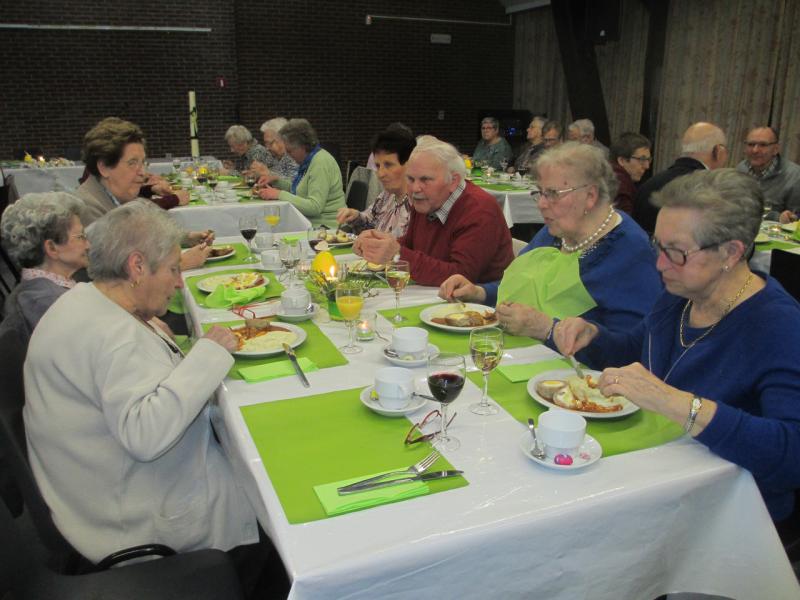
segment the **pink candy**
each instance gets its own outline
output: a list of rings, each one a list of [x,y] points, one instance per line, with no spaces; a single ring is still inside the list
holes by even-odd
[[[557,454],[554,458],[554,464],[568,466],[573,464],[573,458],[569,455],[561,454]]]

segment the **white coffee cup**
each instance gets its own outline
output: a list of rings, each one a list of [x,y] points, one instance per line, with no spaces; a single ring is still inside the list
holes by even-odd
[[[261,253],[261,261],[263,266],[268,269],[274,269],[280,267],[281,263],[278,250],[266,250]]]
[[[418,356],[427,353],[428,343],[428,334],[427,330],[419,327],[402,327],[394,330],[392,334],[392,349],[402,358],[409,355]]]
[[[271,232],[264,232],[258,233],[255,237],[255,244],[258,249],[264,250],[272,248],[273,244],[273,236]]]
[[[586,421],[581,415],[561,409],[551,409],[540,416],[537,429],[537,435],[540,441],[544,444],[547,457],[552,459],[558,454],[575,456],[584,440],[586,431]]]
[[[393,410],[398,410],[407,407],[411,401],[412,395],[415,390],[414,375],[413,371],[404,368],[396,367],[385,367],[378,370],[375,375],[375,383],[374,388],[378,398],[378,402],[385,408]]]
[[[309,292],[304,287],[298,286],[291,286],[281,294],[281,305],[286,314],[293,315],[299,315],[304,313],[310,304],[311,300]]]

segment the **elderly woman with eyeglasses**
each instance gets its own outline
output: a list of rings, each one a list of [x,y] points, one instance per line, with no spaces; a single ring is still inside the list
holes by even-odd
[[[337,214],[340,208],[346,207],[340,168],[334,157],[320,146],[317,134],[309,122],[304,119],[291,119],[279,132],[285,144],[287,154],[299,164],[298,172],[292,179],[282,178],[274,173],[269,173],[259,179],[259,185],[266,186],[258,190],[258,195],[265,200],[279,200],[289,202],[311,221],[315,227],[322,225],[333,228],[337,226]]]
[[[164,313],[171,296],[183,286],[179,265],[183,232],[163,211],[136,201],[117,208],[95,222],[89,233],[91,243],[89,269],[94,283],[80,283],[57,300],[41,320],[30,341],[25,369],[26,404],[23,411],[31,467],[57,528],[80,553],[94,562],[121,548],[152,542],[164,543],[179,552],[203,548],[229,549],[259,541],[256,518],[211,427],[209,401],[234,362],[230,352],[237,347],[235,336],[226,328],[213,326],[185,355],[151,319]]]
[[[552,333],[560,318],[579,316],[601,323],[613,330],[626,330],[635,326],[652,307],[662,288],[654,265],[648,237],[629,216],[616,210],[611,202],[616,189],[616,180],[603,151],[591,145],[569,142],[541,154],[532,167],[540,188],[535,193],[545,226],[506,269],[501,281],[476,285],[461,275],[450,276],[440,287],[439,296],[451,301],[472,301],[496,306],[500,323],[512,334],[529,336],[544,341],[552,347]]]
[[[286,146],[279,132],[282,127],[289,122],[285,117],[277,117],[264,122],[261,127],[264,144],[269,153],[265,162],[253,161],[250,167],[250,171],[260,177],[267,175],[271,171],[280,177],[290,179],[294,178],[298,169],[298,165],[286,151]]]
[[[42,316],[61,295],[76,285],[72,277],[75,272],[88,266],[87,252],[89,247],[80,217],[85,207],[79,199],[65,192],[29,193],[3,211],[0,229],[3,246],[13,261],[21,267],[21,281],[7,298],[4,307],[5,321],[13,326],[24,340],[28,339]]]
[[[481,139],[474,150],[472,158],[475,161],[481,161],[486,163],[486,165],[495,169],[505,169],[511,161],[513,157],[513,152],[511,147],[507,140],[500,135],[499,126],[499,121],[493,117],[486,117],[481,122]]]
[[[223,171],[231,174],[237,174],[242,173],[250,169],[254,160],[264,164],[269,160],[269,153],[265,147],[257,143],[252,134],[247,128],[241,125],[233,125],[225,132],[225,140],[228,145],[230,150],[236,157],[233,162],[228,160],[223,161],[224,168]]]
[[[635,184],[639,182],[644,174],[650,166],[652,161],[650,141],[646,137],[634,132],[625,132],[610,146],[610,160],[616,177],[619,183],[619,187],[613,204],[616,208],[629,214],[633,212],[636,189]]]
[[[108,117],[97,124],[84,136],[82,154],[86,169],[86,177],[76,192],[86,206],[83,218],[84,225],[88,227],[97,219],[116,207],[150,195],[154,190],[147,186],[145,138],[142,131],[136,124],[114,117]],[[214,238],[213,232],[187,232],[184,238],[184,244],[191,247],[181,258],[181,269],[197,268],[203,265],[211,250],[210,245]],[[184,203],[176,197],[167,204],[156,202],[162,209]],[[188,193],[179,193],[188,203]]]
[[[631,331],[614,331],[585,319],[568,319],[558,325],[553,336],[559,349],[568,356],[583,349],[579,357],[595,368],[607,367],[598,381],[603,394],[621,394],[643,408],[658,413],[683,426],[686,432],[718,455],[749,470],[754,475],[774,521],[785,520],[793,511],[795,490],[800,488],[800,366],[796,356],[800,341],[800,306],[774,279],[750,270],[747,259],[760,225],[764,199],[756,181],[732,169],[700,170],[669,182],[653,199],[660,208],[654,234],[657,266],[666,289],[646,318]]]

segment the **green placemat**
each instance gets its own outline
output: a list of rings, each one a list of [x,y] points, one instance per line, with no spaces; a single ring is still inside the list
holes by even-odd
[[[353,254],[352,244],[346,246],[333,248],[328,251],[335,256],[349,254]]]
[[[772,241],[761,243],[755,243],[755,250],[760,251],[770,251],[776,249],[788,250],[795,249],[799,247],[798,243],[794,243],[789,241],[776,241],[772,240]]]
[[[660,415],[649,411],[641,410],[625,417],[613,419],[587,419],[587,432],[598,440],[602,447],[604,457],[656,446],[678,438],[683,435],[682,427]],[[536,419],[548,409],[529,396],[527,389],[527,381],[512,383],[499,373],[492,372],[489,379],[489,395],[499,405],[521,423],[527,424],[527,419],[532,416]],[[482,388],[483,378],[481,373],[468,373],[470,381]],[[543,372],[553,369],[549,361],[542,361],[543,368],[538,372]]]
[[[205,266],[209,267],[230,266],[242,264],[244,259],[250,255],[250,251],[244,243],[219,243],[214,246],[232,246],[235,250],[235,254],[229,258],[213,261],[206,261]]]
[[[185,283],[196,302],[201,306],[206,307],[205,298],[209,295],[197,289],[197,283],[201,280],[214,275],[229,274],[233,274],[245,272],[254,272],[258,269],[248,268],[235,269],[204,274],[187,278]],[[277,281],[277,277],[272,273],[262,272],[264,276],[269,278],[269,284],[265,287],[261,296],[253,301],[256,302],[266,299],[280,296],[284,290],[284,286]]]
[[[310,321],[292,323],[305,330],[307,335],[306,341],[295,349],[298,358],[305,357],[314,362],[320,369],[348,364],[347,360],[331,341],[319,328],[316,324]],[[243,379],[238,372],[239,368],[271,363],[286,360],[285,354],[281,353],[272,357],[250,358],[234,357],[235,363],[227,375],[233,379]],[[244,320],[238,320],[219,323],[203,323],[202,328],[205,333],[212,325],[219,325],[227,327],[234,327],[242,324]]]
[[[241,407],[242,414],[289,522],[295,524],[328,518],[314,490],[314,486],[406,467],[419,461],[432,450],[428,443],[405,446],[403,441],[411,423],[406,418],[387,418],[372,412],[360,402],[359,395],[363,387],[349,390]],[[431,494],[469,485],[463,477],[457,477],[428,483]],[[433,465],[432,470],[454,469],[443,457]]]
[[[441,352],[452,352],[463,354],[469,354],[469,332],[460,333],[448,331],[432,327],[422,322],[419,315],[421,311],[438,303],[401,308],[399,313],[407,319],[397,325],[391,320],[395,313],[395,309],[389,309],[378,311],[382,315],[396,327],[423,327],[429,331],[429,343],[436,345]],[[515,348],[531,346],[542,343],[529,337],[504,334],[505,348]]]
[[[519,188],[514,186],[510,184],[500,183],[485,183],[479,182],[475,184],[484,189],[496,191],[527,191],[526,188]]]

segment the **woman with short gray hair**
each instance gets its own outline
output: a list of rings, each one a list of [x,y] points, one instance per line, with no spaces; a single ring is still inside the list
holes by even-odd
[[[183,286],[180,270],[180,231],[164,212],[136,202],[123,205],[97,220],[90,231],[92,283],[80,283],[54,303],[31,337],[25,368],[26,404],[23,413],[34,475],[59,531],[81,554],[94,562],[121,548],[156,540],[180,552],[206,548],[230,549],[259,541],[257,521],[211,428],[208,402],[234,362],[230,352],[238,346],[230,329],[214,326],[184,355],[172,338],[152,323],[154,317],[164,313],[171,296]]]
[[[277,117],[264,122],[261,127],[264,144],[268,152],[268,158],[264,163],[253,161],[250,171],[260,177],[267,175],[271,171],[282,178],[293,179],[297,172],[299,166],[287,153],[284,141],[280,134],[280,129],[288,123],[287,119],[283,117]]]
[[[80,199],[65,192],[29,193],[13,204],[9,205],[3,213],[0,228],[3,246],[11,258],[21,269],[21,281],[7,298],[4,307],[5,320],[19,332],[23,340],[27,341],[40,319],[57,298],[77,284],[72,278],[74,273],[88,265],[88,245],[81,221],[84,206]]]
[[[292,119],[278,132],[285,144],[287,154],[299,165],[297,173],[292,179],[280,177],[275,173],[269,173],[259,179],[260,188],[257,193],[263,200],[280,200],[290,202],[317,227],[323,225],[333,228],[337,226],[336,216],[340,208],[346,206],[340,168],[334,157],[320,146],[317,133],[306,119]]]
[[[239,174],[249,169],[253,161],[257,161],[265,163],[269,155],[265,147],[257,143],[248,129],[241,125],[233,125],[225,132],[225,140],[230,150],[236,157],[233,161],[225,160],[223,164],[226,171],[231,174]]]
[[[793,513],[795,490],[800,487],[800,363],[796,358],[800,342],[800,305],[772,277],[750,271],[747,258],[759,228],[764,199],[756,180],[733,169],[699,170],[671,181],[653,199],[660,206],[653,241],[657,265],[666,289],[646,318],[630,331],[609,332],[605,327],[579,319],[566,319],[553,334],[559,349],[567,356],[583,350],[579,358],[594,368],[605,368],[598,384],[604,395],[620,394],[638,406],[668,418],[716,454],[752,472],[771,515],[778,525]]]
[[[495,169],[505,169],[511,161],[513,157],[513,152],[511,147],[507,140],[500,135],[499,128],[499,123],[496,118],[489,116],[481,120],[481,139],[477,145],[473,153],[472,159],[486,166]]]

